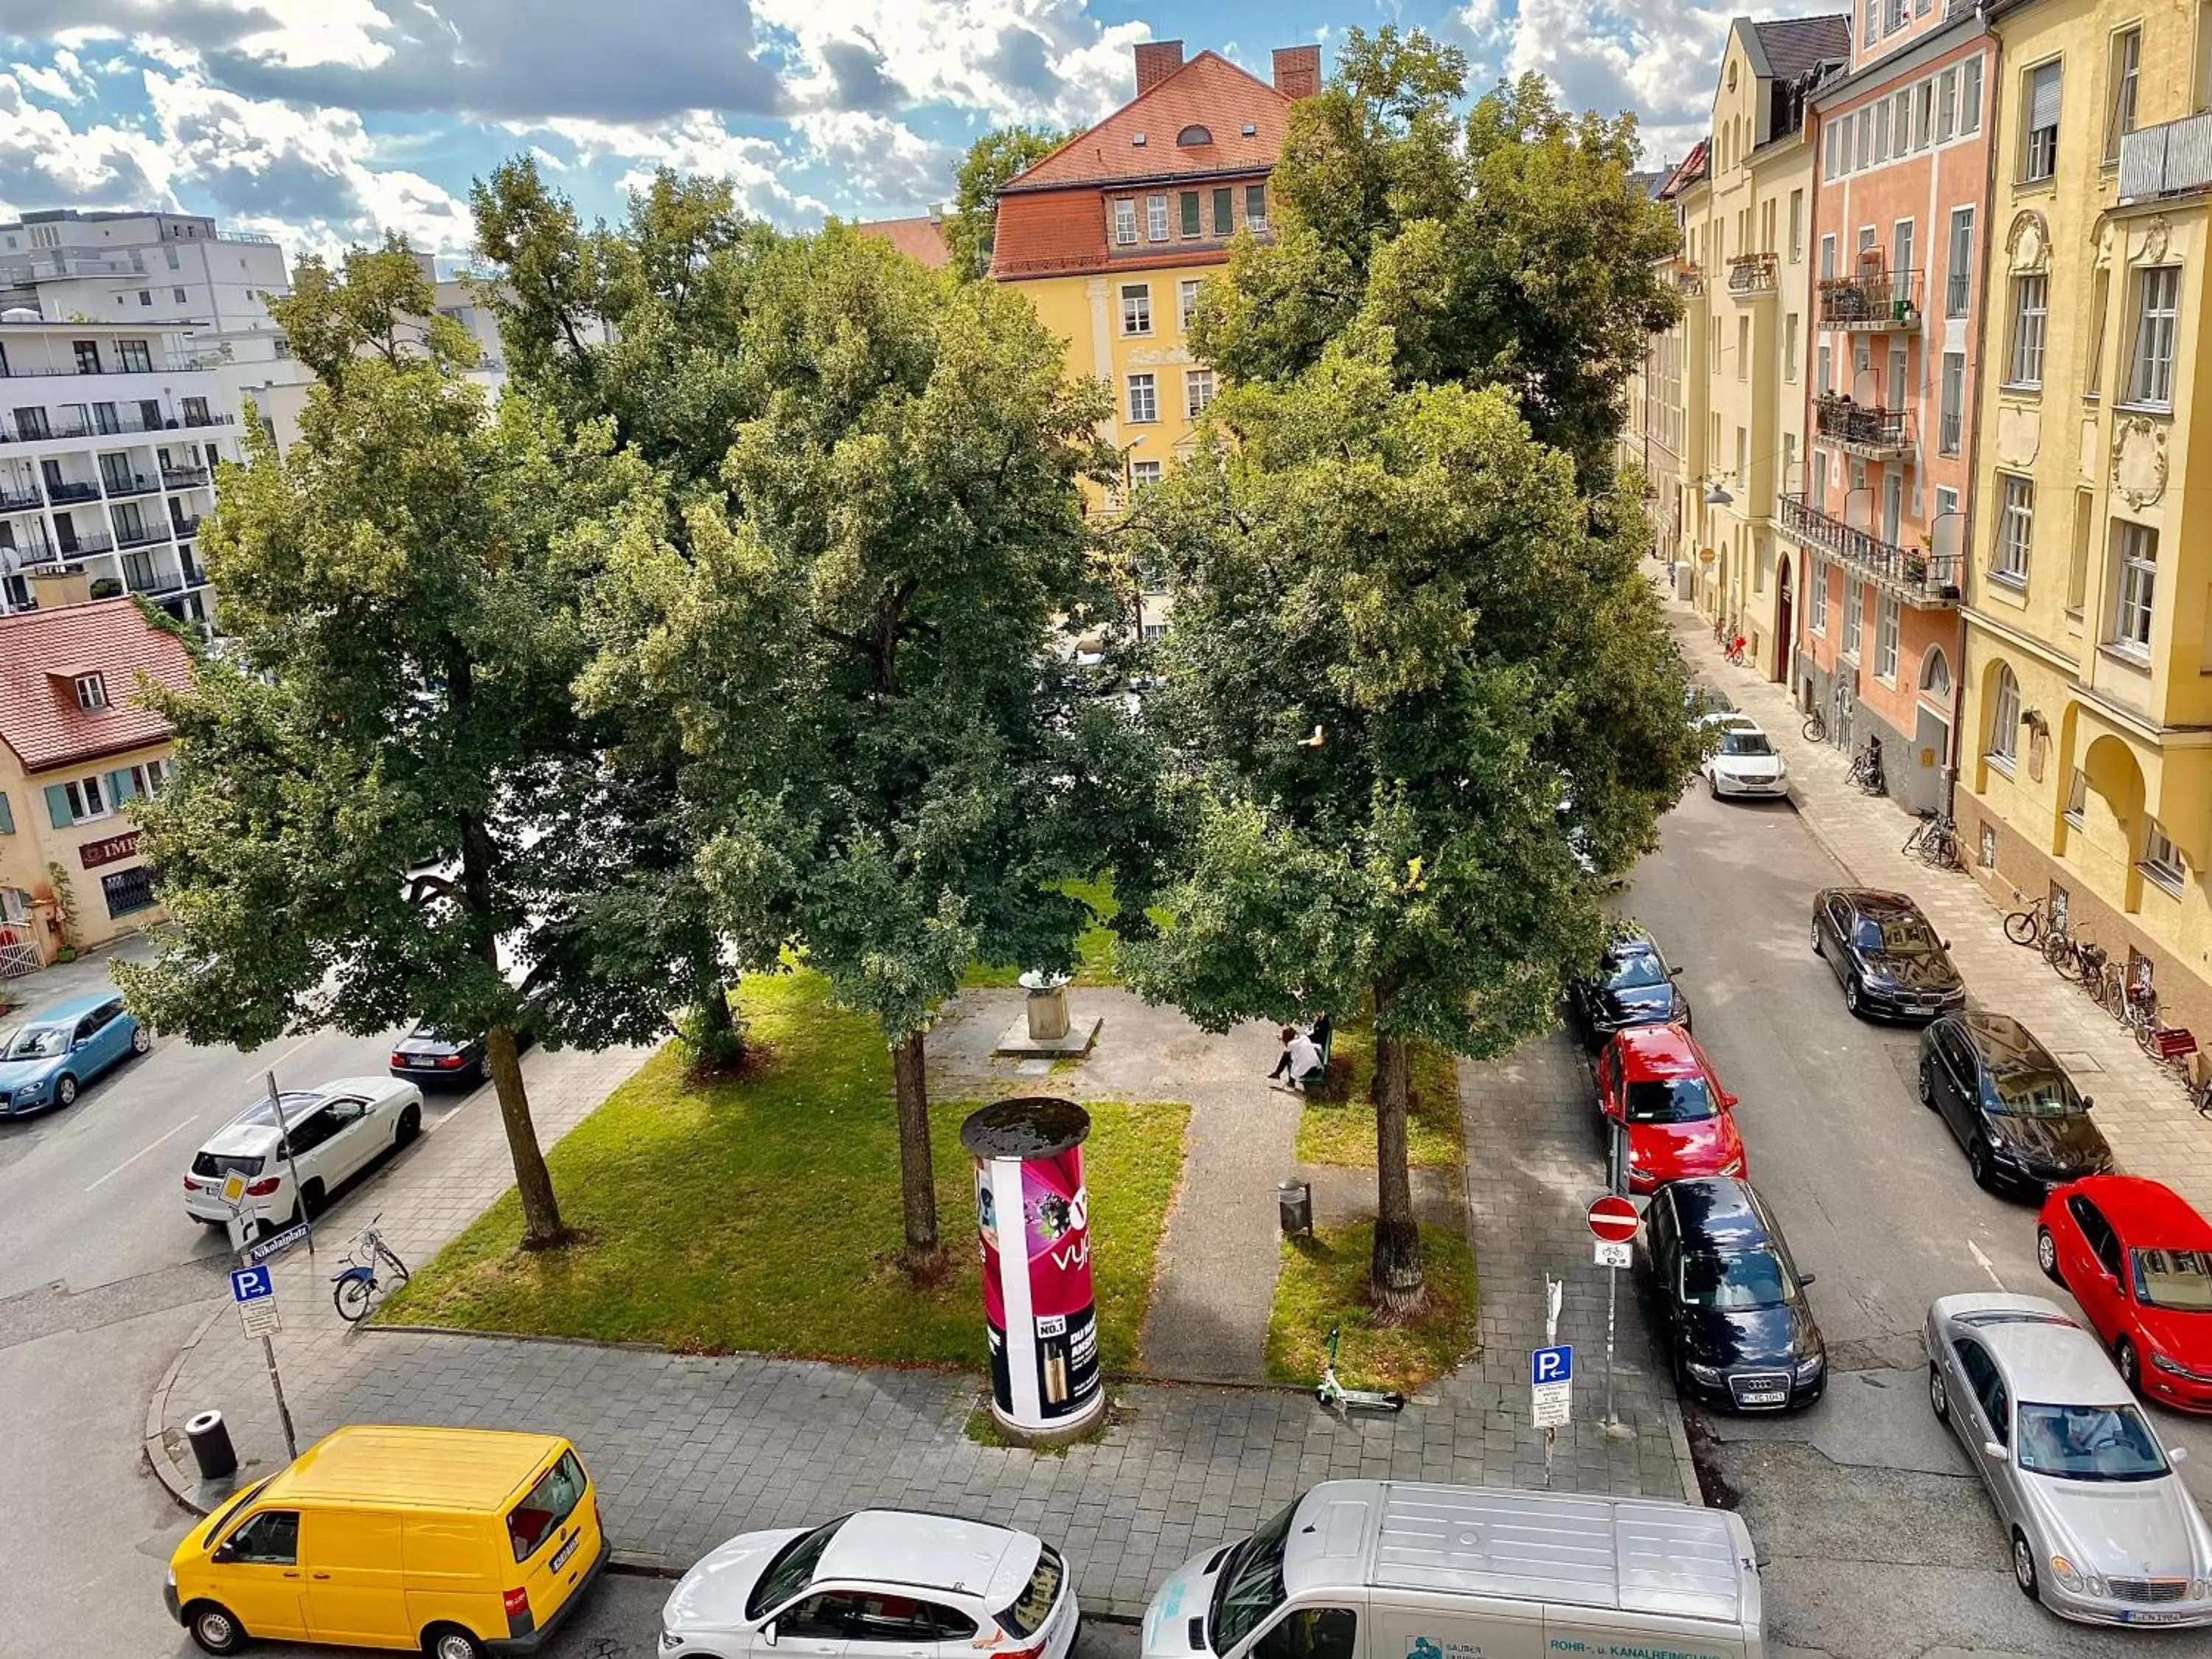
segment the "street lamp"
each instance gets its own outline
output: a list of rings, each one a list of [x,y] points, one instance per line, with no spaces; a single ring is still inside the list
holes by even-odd
[[[1702,499],[1707,507],[1726,507],[1733,505],[1734,498],[1721,484],[1717,480],[1709,480]]]

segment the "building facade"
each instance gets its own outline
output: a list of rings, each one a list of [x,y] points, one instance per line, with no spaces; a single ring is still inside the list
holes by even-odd
[[[1966,740],[1956,811],[1971,865],[2001,899],[2037,896],[2159,994],[2167,1022],[2212,1033],[2212,659],[2206,631],[2212,590],[2212,426],[2194,423],[2198,377],[2212,374],[2206,278],[2212,258],[2212,118],[2204,114],[2211,64],[2201,10],[2171,3],[2144,9],[2087,0],[2016,0],[1989,8],[2002,62],[1990,95],[1995,192],[1989,253],[1991,316],[1979,385],[1982,441],[1974,489],[1989,507],[1977,520],[1966,587]]]
[[[180,690],[190,684],[190,659],[176,637],[149,625],[132,599],[52,605],[0,617],[0,975],[13,975],[54,960],[66,948],[86,949],[162,918],[152,874],[127,811],[131,800],[157,792],[169,775],[172,733],[165,720],[137,704],[141,676]]]
[[[1965,557],[1975,507],[1972,400],[1982,335],[1982,258],[1987,235],[1989,133],[1984,111],[1996,47],[1977,10],[1879,0],[1861,10],[1850,70],[1813,96],[1816,174],[1808,465],[1782,511],[1784,537],[1808,562],[1792,684],[1802,707],[1822,712],[1832,743],[1848,747],[1879,744],[1888,793],[1916,811],[1941,806],[1954,763]]]

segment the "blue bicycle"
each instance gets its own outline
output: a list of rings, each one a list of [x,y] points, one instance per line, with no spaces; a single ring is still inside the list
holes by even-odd
[[[348,1266],[334,1277],[333,1304],[343,1319],[351,1324],[359,1324],[390,1291],[407,1283],[410,1276],[408,1268],[376,1231],[374,1217],[352,1241]],[[389,1277],[379,1274],[379,1265],[388,1265],[392,1271]]]

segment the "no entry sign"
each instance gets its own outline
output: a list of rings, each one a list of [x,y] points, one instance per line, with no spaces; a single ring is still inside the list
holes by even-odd
[[[1627,1242],[1634,1237],[1639,1224],[1638,1214],[1632,1201],[1624,1197],[1609,1195],[1595,1200],[1589,1207],[1588,1222],[1591,1232],[1601,1241]]]

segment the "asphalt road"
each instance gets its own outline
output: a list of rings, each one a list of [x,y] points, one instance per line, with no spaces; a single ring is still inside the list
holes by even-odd
[[[1929,1304],[1940,1294],[2000,1286],[2069,1302],[2034,1266],[2034,1209],[1985,1194],[1972,1184],[1956,1141],[1916,1097],[1917,1030],[1862,1023],[1845,1012],[1833,974],[1808,948],[1811,896],[1844,878],[1787,803],[1714,803],[1698,788],[1663,823],[1662,847],[1640,868],[1621,905],[1657,935],[1691,995],[1696,1034],[1734,1093],[1753,1183],[1776,1208],[1801,1269],[1818,1276],[1808,1294],[1829,1344],[1833,1373],[1827,1399],[1797,1418],[1746,1419],[1688,1413],[1705,1464],[1730,1486],[1768,1565],[1768,1631],[1783,1650],[1881,1659],[1966,1650],[2039,1656],[2202,1651],[2203,1637],[2098,1632],[2064,1624],[2027,1602],[2012,1586],[2002,1535],[1975,1470],[1928,1408],[1918,1331]],[[2201,1503],[2212,1498],[2212,1425],[2154,1407],[2158,1433],[2191,1449],[2185,1474]],[[1996,988],[1969,988],[1982,1003],[2002,1007]]]

